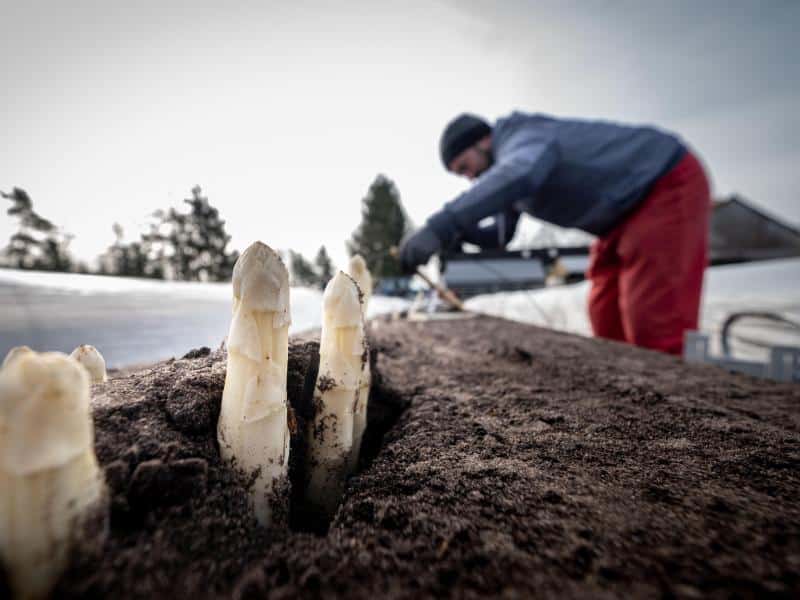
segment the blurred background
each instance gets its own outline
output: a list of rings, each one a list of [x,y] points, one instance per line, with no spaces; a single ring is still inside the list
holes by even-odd
[[[319,292],[336,268],[346,268],[350,253],[360,251],[381,280],[372,313],[406,307],[415,285],[402,279],[387,251],[409,229],[464,189],[468,183],[444,172],[438,159],[437,141],[445,123],[462,110],[494,120],[515,110],[655,125],[678,133],[706,162],[717,204],[711,228],[718,256],[706,279],[702,328],[716,333],[732,312],[767,311],[800,321],[800,200],[800,121],[796,113],[800,100],[800,2],[715,1],[663,3],[619,0],[508,2],[227,2],[148,0],[137,2],[2,2],[0,49],[4,107],[0,114],[0,182],[4,215],[0,220],[0,353],[20,344],[68,352],[81,342],[97,345],[111,366],[153,362],[201,345],[217,346],[226,333],[230,308],[230,270],[239,252],[257,239],[282,252],[299,292],[293,295],[294,332],[319,325]],[[538,249],[542,272],[521,278],[468,274],[460,290],[481,310],[586,334],[582,252],[569,259],[558,248],[585,248],[591,239],[581,232],[560,230],[526,218],[511,249]],[[796,344],[792,326],[760,321],[738,335],[738,354],[759,358],[770,344]],[[570,274],[545,290],[545,279],[562,253]],[[460,287],[452,269],[448,283]]]

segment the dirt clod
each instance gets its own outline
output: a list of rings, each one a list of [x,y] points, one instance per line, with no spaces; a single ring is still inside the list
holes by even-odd
[[[200,458],[191,458],[165,463],[157,459],[143,462],[138,465],[133,473],[129,487],[128,494],[129,501],[134,508],[146,510],[155,506],[171,504],[206,493],[208,470],[207,462]]]
[[[203,346],[199,348],[193,349],[186,353],[181,359],[194,359],[203,357],[208,356],[211,352],[211,348]]]

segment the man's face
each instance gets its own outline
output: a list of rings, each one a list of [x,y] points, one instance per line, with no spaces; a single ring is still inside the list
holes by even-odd
[[[454,158],[449,165],[449,170],[457,175],[465,177],[470,180],[474,180],[489,168],[492,164],[492,159],[490,138],[485,138],[473,146],[465,150]]]

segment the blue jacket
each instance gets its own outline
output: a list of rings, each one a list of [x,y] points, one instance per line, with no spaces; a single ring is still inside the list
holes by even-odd
[[[521,210],[537,218],[564,227],[577,228],[599,236],[609,233],[643,199],[654,182],[679,162],[687,150],[676,136],[650,127],[627,126],[610,123],[553,118],[545,115],[515,112],[498,120],[492,132],[493,165],[477,179],[471,187],[428,219],[428,224],[446,247],[460,239],[486,247],[502,247],[512,238]],[[478,227],[478,222],[492,215],[496,221],[488,227]]]

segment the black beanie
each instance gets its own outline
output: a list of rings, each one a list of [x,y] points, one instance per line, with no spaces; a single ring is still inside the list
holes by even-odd
[[[474,115],[464,113],[450,121],[442,134],[440,141],[440,155],[446,169],[449,169],[449,163],[462,152],[476,143],[483,138],[491,133],[492,127],[483,119]]]

